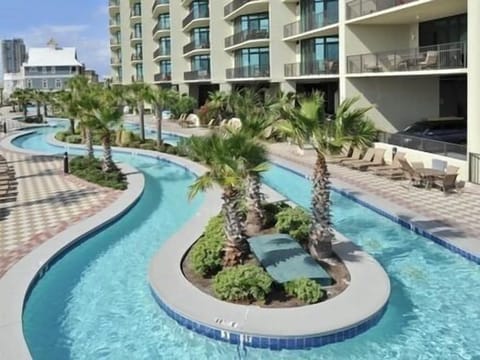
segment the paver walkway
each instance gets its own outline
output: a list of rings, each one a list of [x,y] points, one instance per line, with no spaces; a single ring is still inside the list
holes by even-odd
[[[70,175],[64,175],[62,159],[45,156],[30,156],[23,154],[11,152],[0,148],[1,152],[15,172],[16,180],[6,196],[0,199],[0,277],[17,261],[36,247],[74,223],[93,215],[115,200],[120,195],[119,191],[103,188],[90,184]]]

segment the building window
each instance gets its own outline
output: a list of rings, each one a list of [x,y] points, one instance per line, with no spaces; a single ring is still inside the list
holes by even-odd
[[[56,73],[56,67],[52,66],[51,69],[51,73],[54,74]]]
[[[47,67],[43,67],[42,69],[42,73],[45,74],[47,73]]]
[[[191,59],[191,70],[194,71],[198,71],[205,72],[209,73],[210,69],[210,56],[208,55],[196,55],[198,56],[193,56]]]
[[[43,89],[48,89],[48,80],[42,80],[42,85]]]
[[[55,82],[55,88],[57,89],[61,89],[62,87],[62,81],[60,79],[56,79]]]
[[[30,88],[28,89],[32,88],[32,80],[28,79],[30,80],[27,80],[27,88]]]

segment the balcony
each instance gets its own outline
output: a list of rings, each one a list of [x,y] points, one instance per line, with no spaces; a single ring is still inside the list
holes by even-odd
[[[248,29],[250,30],[245,30],[234,34],[234,35],[225,38],[225,48],[231,48],[235,46],[235,49],[239,47],[236,46],[249,41],[256,40],[269,40],[269,29]]]
[[[162,23],[157,23],[153,29],[152,30],[153,39],[156,40],[161,37],[164,36],[168,36],[170,33],[170,24]]]
[[[210,71],[208,70],[194,70],[196,71],[184,72],[184,80],[187,81],[194,81],[209,80],[210,78]]]
[[[131,32],[130,36],[130,40],[132,44],[135,43],[141,42],[142,40],[142,34],[139,32]]]
[[[110,47],[113,48],[119,48],[121,47],[121,43],[120,39],[112,38],[110,40]]]
[[[155,0],[152,6],[152,14],[153,18],[157,18],[161,13],[164,13],[169,12],[169,5],[170,1],[168,0]]]
[[[131,78],[131,82],[134,83],[140,83],[144,81],[144,76],[142,75],[132,75]]]
[[[314,77],[318,77],[328,75],[328,76],[333,75],[335,76],[338,75],[338,60],[324,60],[320,61],[307,61],[296,63],[286,64],[284,72],[285,77],[301,77],[305,76]]]
[[[256,78],[254,79],[261,78],[270,78],[270,69],[268,64],[264,65],[254,65],[244,66],[232,68],[226,70],[226,75],[227,79],[241,79]]]
[[[158,47],[153,53],[153,57],[154,61],[158,60],[161,58],[165,58],[170,57],[171,53],[171,52],[170,48]]]
[[[457,42],[414,48],[350,56],[347,57],[347,71],[349,74],[362,73],[406,72],[430,71],[443,70],[460,70],[464,71],[467,67],[466,48],[466,42]]]
[[[120,58],[116,57],[112,57],[110,60],[110,63],[112,67],[116,67],[121,66],[122,63]]]
[[[297,35],[305,34],[309,36],[314,35],[322,35],[324,36],[333,35],[339,32],[337,29],[333,27],[320,32],[314,30],[318,30],[329,26],[338,23],[338,14],[330,14],[320,13],[318,14],[314,14],[298,21],[288,24],[284,26],[284,38],[291,38],[291,40],[297,40],[302,37]]]
[[[208,40],[202,41],[196,41],[194,40],[183,47],[183,54],[185,55],[191,53],[192,53],[194,50],[196,54],[208,52],[210,48],[210,44]],[[196,51],[195,50],[199,50],[201,51]]]
[[[116,13],[120,11],[120,1],[118,0],[109,0],[108,6],[109,8],[109,13],[112,14]]]
[[[121,84],[122,82],[122,76],[120,75],[115,75],[117,76],[113,76],[112,81],[113,84]]]
[[[111,32],[115,32],[119,30],[120,30],[120,21],[116,19],[110,19],[109,22],[109,28]]]
[[[134,63],[141,63],[143,60],[143,54],[132,54],[131,57],[131,62]]]
[[[142,14],[140,10],[136,9],[132,9],[130,13],[130,23],[132,24],[136,23],[140,23],[142,20]]]
[[[170,82],[171,80],[171,73],[169,72],[165,73],[160,73],[154,74],[154,82],[158,83],[161,82]]]
[[[224,6],[224,15],[225,19],[230,21],[239,16],[249,14],[268,11],[269,7],[269,0],[234,0],[233,1]]]
[[[192,11],[183,19],[182,23],[183,29],[185,32],[190,30],[195,25],[198,27],[208,26],[208,19],[210,15],[209,12],[209,8],[207,7],[202,7],[196,11]],[[197,24],[192,24],[195,22]]]
[[[349,20],[358,17],[370,14],[402,5],[413,2],[419,0],[354,0],[346,4],[347,20]]]

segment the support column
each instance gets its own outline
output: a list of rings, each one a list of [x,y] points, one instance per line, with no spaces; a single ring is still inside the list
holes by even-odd
[[[219,90],[228,94],[231,93],[232,89],[232,84],[230,83],[220,83],[219,86]]]
[[[467,96],[467,118],[468,116],[467,125],[468,132],[467,139],[467,146],[468,152],[480,154],[480,121],[479,117],[480,111],[480,101],[477,100],[480,95],[480,44],[478,41],[478,34],[480,34],[480,1],[476,0],[468,0],[468,45],[467,43],[468,55]],[[471,178],[480,176],[480,174],[470,174]]]
[[[280,83],[280,89],[284,94],[292,92],[295,93],[296,91],[296,85],[294,81],[284,81]]]
[[[346,5],[345,0],[338,0],[339,12],[338,10],[339,18],[339,101],[341,102],[347,97],[346,88],[346,78],[347,68],[346,45],[346,27],[345,23],[346,17]]]

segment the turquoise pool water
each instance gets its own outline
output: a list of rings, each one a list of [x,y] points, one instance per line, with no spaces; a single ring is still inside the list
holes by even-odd
[[[480,271],[478,266],[338,194],[332,196],[334,222],[336,229],[353,239],[376,258],[386,268],[392,283],[392,294],[388,309],[378,325],[361,335],[347,341],[312,350],[274,352],[249,348],[245,351],[234,346],[214,341],[186,330],[165,315],[151,297],[146,281],[148,263],[159,246],[193,214],[201,199],[190,205],[185,199],[186,189],[192,178],[189,173],[173,165],[137,156],[122,155],[120,159],[139,167],[146,177],[146,192],[134,208],[120,220],[63,256],[34,287],[25,307],[24,318],[24,334],[35,359],[231,359],[235,358],[264,359],[480,359],[479,304]],[[265,176],[265,182],[301,205],[308,207],[311,186],[306,179],[273,165]],[[46,144],[43,137],[52,129],[47,129],[15,141],[17,146],[50,153],[58,153],[63,151]],[[318,318],[304,321],[322,321]]]

